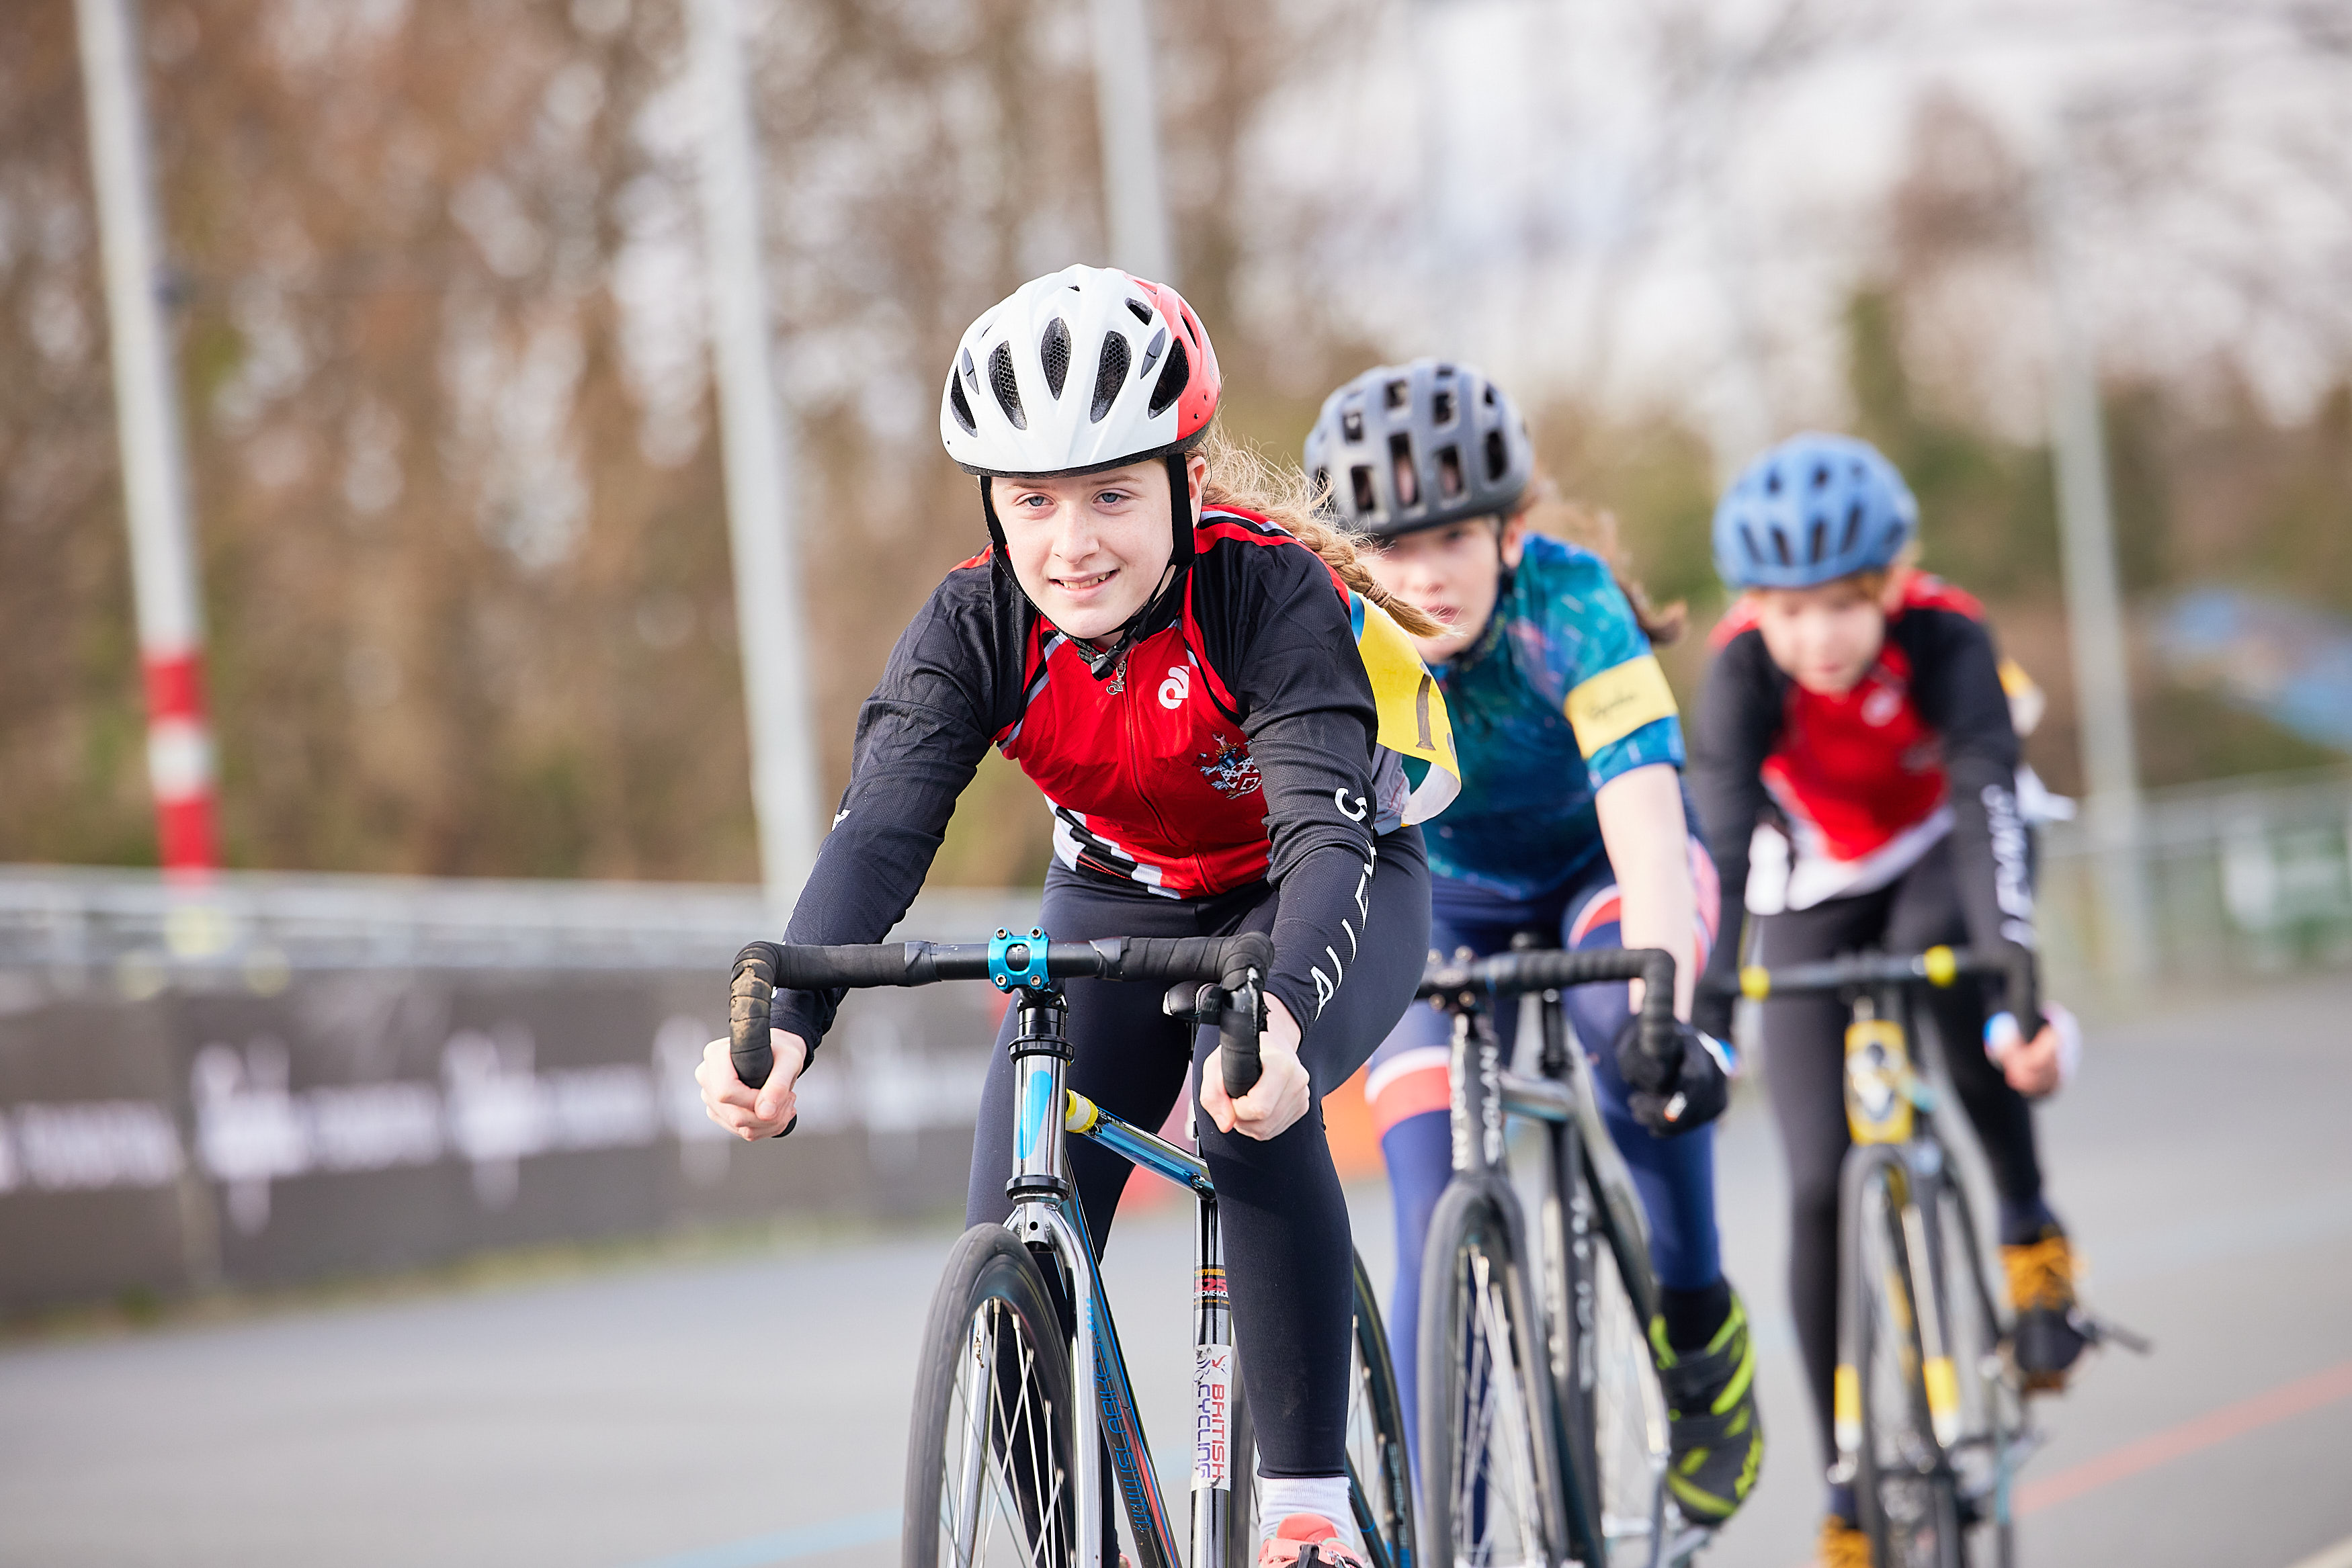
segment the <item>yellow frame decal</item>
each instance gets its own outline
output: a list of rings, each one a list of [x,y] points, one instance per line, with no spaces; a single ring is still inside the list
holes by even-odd
[[[1655,654],[1645,653],[1591,677],[1570,691],[1563,709],[1575,732],[1581,754],[1589,759],[1601,748],[1620,740],[1650,723],[1677,716],[1679,707]]]

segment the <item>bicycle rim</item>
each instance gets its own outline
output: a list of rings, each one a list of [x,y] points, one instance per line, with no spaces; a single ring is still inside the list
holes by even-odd
[[[1962,1437],[1948,1448],[1964,1522],[1981,1521],[2002,1527],[2009,1504],[2005,1488],[2019,1456],[2022,1422],[2020,1397],[2002,1354],[2002,1326],[1997,1316],[1965,1193],[1955,1183],[1939,1184],[1937,1195],[1937,1243],[1947,1309],[1946,1316],[1961,1406]]]
[[[1017,1240],[1000,1228],[982,1226],[967,1232],[951,1254],[928,1320],[909,1451],[903,1562],[909,1568],[1066,1568],[1075,1552],[1074,1474],[1070,1460],[1069,1367],[1060,1329],[1037,1264]]]
[[[1858,1228],[1860,1277],[1855,1282],[1864,1314],[1859,1371],[1864,1430],[1858,1489],[1866,1528],[1873,1537],[1877,1568],[1952,1568],[1961,1561],[1954,1484],[1933,1435],[1927,1401],[1925,1370],[1914,1296],[1915,1281],[1903,1239],[1903,1219],[1896,1173],[1884,1166],[1859,1191],[1862,1212],[1849,1218]]]
[[[1422,1328],[1423,1520],[1433,1563],[1474,1568],[1510,1568],[1559,1562],[1546,1389],[1550,1374],[1530,1329],[1520,1263],[1504,1210],[1475,1186],[1449,1187],[1433,1224]]]
[[[1374,1568],[1410,1568],[1415,1560],[1410,1464],[1401,1405],[1384,1324],[1362,1260],[1354,1260],[1355,1312],[1350,1343],[1349,1399],[1347,1424],[1347,1459],[1357,1522]]]
[[[1649,1563],[1654,1527],[1672,1529],[1679,1517],[1669,1511],[1661,1519],[1659,1506],[1667,1454],[1667,1414],[1643,1325],[1626,1290],[1608,1238],[1596,1232],[1591,1248],[1590,1303],[1579,1302],[1579,1327],[1585,1336],[1578,1357],[1577,1376],[1589,1379],[1596,1499],[1602,1539],[1611,1565]]]

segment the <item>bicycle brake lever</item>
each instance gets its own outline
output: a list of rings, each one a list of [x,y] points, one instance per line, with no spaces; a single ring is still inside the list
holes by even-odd
[[[1180,982],[1169,988],[1162,998],[1161,1008],[1165,1016],[1198,1026],[1216,1027],[1232,1000],[1229,994],[1217,985]]]

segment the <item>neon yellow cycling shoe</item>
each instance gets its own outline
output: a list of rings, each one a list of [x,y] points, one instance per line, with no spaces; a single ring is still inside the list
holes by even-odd
[[[1653,1318],[1649,1335],[1670,1417],[1668,1487],[1686,1518],[1712,1528],[1731,1517],[1752,1490],[1759,1472],[1764,1442],[1753,1385],[1755,1357],[1743,1302],[1733,1291],[1726,1317],[1704,1351],[1677,1353],[1669,1345],[1663,1318]]]

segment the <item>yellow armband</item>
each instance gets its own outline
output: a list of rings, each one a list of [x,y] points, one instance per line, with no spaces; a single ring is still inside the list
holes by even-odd
[[[1588,759],[1604,747],[1622,739],[1651,722],[1676,716],[1678,709],[1669,684],[1654,654],[1644,654],[1604,671],[1570,690],[1564,705],[1565,715],[1574,729],[1581,753]]]

